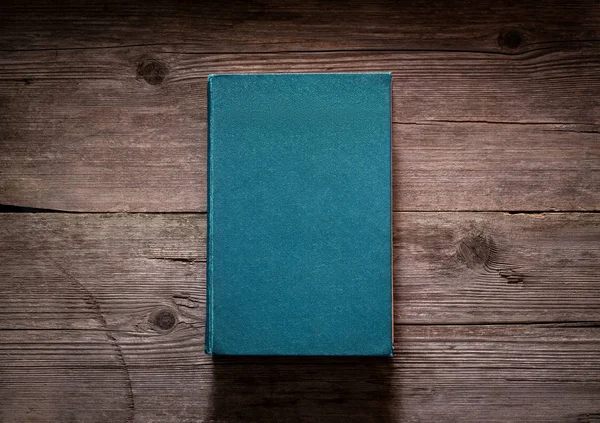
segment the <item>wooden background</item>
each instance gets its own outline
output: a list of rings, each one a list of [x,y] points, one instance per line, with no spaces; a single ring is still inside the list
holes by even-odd
[[[46,1],[3,1],[0,7],[0,237],[0,422],[420,422],[453,421],[494,422],[523,421],[600,422],[600,4],[597,0],[500,2],[495,0],[448,2],[327,1],[197,2],[142,0],[86,3]],[[393,359],[253,358],[212,358],[203,354],[205,312],[206,76],[213,72],[332,72],[393,71],[395,302],[396,355]]]

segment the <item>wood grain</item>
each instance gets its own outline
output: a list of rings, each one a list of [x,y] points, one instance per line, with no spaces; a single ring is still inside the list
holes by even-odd
[[[571,213],[561,214],[449,213],[396,213],[394,234],[395,270],[394,284],[396,307],[396,321],[411,323],[439,323],[596,321],[600,318],[600,215]]]
[[[600,422],[600,24],[600,10],[596,0],[401,2],[386,0],[360,1],[277,0],[218,2],[214,1],[142,0],[101,2],[8,0],[0,3],[0,211],[8,205],[79,213],[0,213],[0,422],[340,422],[521,421]],[[205,310],[206,76],[211,73],[256,72],[393,71],[395,358],[388,360],[313,358],[212,358],[203,354]]]
[[[210,358],[202,353],[203,329],[179,326],[169,333],[157,334],[149,331],[113,332],[123,352],[125,365],[115,359],[115,348],[104,332],[92,329],[68,331],[30,330],[3,332],[0,342],[2,384],[0,388],[0,411],[3,422],[39,421],[234,422],[305,422],[482,421],[588,421],[600,415],[600,331],[598,327],[563,327],[555,325],[493,325],[489,326],[396,326],[396,356],[389,360],[340,358]],[[128,390],[134,395],[129,403]]]
[[[598,280],[600,218],[597,214],[553,213],[543,215],[490,213],[395,213],[396,307],[396,357],[392,360],[277,358],[211,358],[203,354],[204,318],[204,259],[205,216],[196,214],[0,214],[0,376],[0,414],[2,422],[39,421],[233,422],[340,421],[372,422],[413,421],[593,421],[600,412],[600,310]],[[518,321],[535,322],[552,321],[564,323],[513,324]],[[452,321],[471,325],[454,326]]]
[[[153,326],[157,311],[166,310],[177,316],[177,324],[197,327],[204,325],[205,283],[205,215],[117,214],[41,214],[0,214],[0,328],[16,330],[61,329],[115,329],[129,331]],[[552,213],[542,215],[490,213],[396,213],[394,217],[395,289],[395,322],[410,324],[458,324],[556,322],[600,322],[600,214]]]
[[[206,211],[206,76],[210,73],[246,72],[393,71],[394,210],[600,210],[600,135],[598,130],[600,123],[600,50],[597,43],[581,43],[576,46],[555,48],[516,55],[424,52],[277,54],[186,54],[185,47],[145,47],[64,51],[3,52],[0,56],[0,144],[0,203],[35,208],[82,211]]]
[[[217,1],[187,2],[164,0],[105,1],[101,3],[54,1],[3,1],[0,11],[3,23],[0,35],[0,49],[55,49],[113,47],[146,44],[180,44],[201,52],[241,52],[307,50],[392,49],[483,50],[499,52],[522,49],[543,48],[547,43],[600,39],[600,12],[595,1],[540,1],[526,0],[518,2],[485,0],[453,1],[449,3],[432,3],[425,0],[402,2],[379,0],[363,2],[357,0],[328,2],[295,0],[282,2],[274,0],[256,2],[232,1],[225,5]],[[506,31],[516,31],[518,35],[505,35]]]
[[[101,329],[106,327],[134,329],[135,325],[145,325],[156,310],[181,307],[178,322],[195,322],[205,318],[198,315],[198,306],[204,303],[205,281],[205,266],[200,261],[205,261],[205,217],[196,215],[143,215],[109,214],[105,215],[31,214],[1,214],[0,223],[0,328],[19,329]]]
[[[0,379],[0,420],[4,423],[15,422],[132,422],[133,398],[128,370],[125,366],[118,346],[113,340],[109,332],[93,330],[31,331],[4,331],[0,332]]]
[[[37,421],[211,422],[320,421],[390,422],[395,421],[585,421],[600,415],[600,294],[598,284],[600,214],[590,213],[508,214],[500,213],[395,213],[395,271],[396,357],[392,360],[277,358],[245,358],[213,359],[203,354],[204,318],[205,214],[112,214],[12,213],[0,215],[0,419],[4,422]]]

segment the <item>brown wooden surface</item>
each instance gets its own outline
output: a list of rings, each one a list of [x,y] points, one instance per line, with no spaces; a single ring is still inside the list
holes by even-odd
[[[396,354],[393,360],[335,359],[224,359],[213,361],[203,354],[204,319],[205,214],[116,214],[10,213],[0,215],[0,279],[2,378],[0,397],[5,421],[51,421],[73,417],[77,421],[154,421],[393,421],[471,420],[476,421],[538,420],[577,421],[581,416],[597,414],[600,388],[600,284],[600,215],[585,213],[510,214],[502,213],[395,213],[395,270]]]
[[[600,322],[600,285],[597,280],[600,269],[600,214],[588,213],[507,214],[503,213],[403,213],[394,213],[394,254],[395,322],[401,324],[488,324],[493,323]],[[116,329],[133,330],[138,319],[144,320],[145,312],[161,306],[183,306],[180,318],[204,325],[205,281],[205,238],[206,218],[204,214],[37,214],[9,213],[0,215],[0,263],[0,291],[4,297],[0,324],[2,329],[100,329],[96,310],[85,303],[87,296],[94,297],[105,314],[106,323]]]
[[[135,1],[102,3],[9,1],[0,5],[0,422],[259,422],[600,421],[600,8],[597,1],[538,1],[366,2],[228,2]],[[391,360],[315,358],[214,358],[204,355],[206,75],[223,72],[319,72],[324,71],[393,71],[395,350]]]
[[[165,52],[163,47],[149,47],[67,51],[5,52],[0,63],[0,99],[6,111],[0,117],[2,140],[0,203],[50,209],[84,211],[206,211],[206,76],[211,73],[246,72],[393,71],[393,104],[395,210],[600,210],[600,119],[600,43],[580,43],[577,48],[570,46],[514,55],[485,54],[466,52],[417,52],[208,55]],[[149,63],[150,57],[169,70],[160,84],[152,85],[136,74],[138,63]]]
[[[353,50],[375,49],[479,50],[501,52],[506,50],[544,48],[547,44],[600,39],[600,11],[594,1],[584,0],[566,2],[557,0],[546,1],[524,0],[519,2],[477,1],[456,1],[433,3],[423,0],[408,3],[382,0],[364,1],[352,0],[337,1],[299,0],[249,2],[236,0],[224,4],[213,1],[194,2],[153,0],[122,2],[117,0],[95,3],[18,0],[2,1],[3,31],[7,33],[0,44],[3,50],[59,49],[113,47],[127,45],[149,45],[187,46],[199,52],[235,52]],[[521,35],[517,38],[513,35],[499,37],[499,33],[517,29]]]

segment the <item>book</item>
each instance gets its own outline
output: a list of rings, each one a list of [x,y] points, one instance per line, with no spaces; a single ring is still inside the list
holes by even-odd
[[[237,355],[366,356],[390,356],[393,350],[392,278],[391,73],[347,74],[222,74],[208,76],[208,213],[207,248],[207,316],[205,351],[209,354]]]

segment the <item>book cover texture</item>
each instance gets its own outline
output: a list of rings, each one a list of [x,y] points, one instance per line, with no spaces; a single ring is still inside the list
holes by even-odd
[[[210,75],[208,83],[208,195],[206,352],[212,354],[243,355],[392,355],[392,308],[391,97],[391,75],[387,73],[365,74],[296,74]]]

